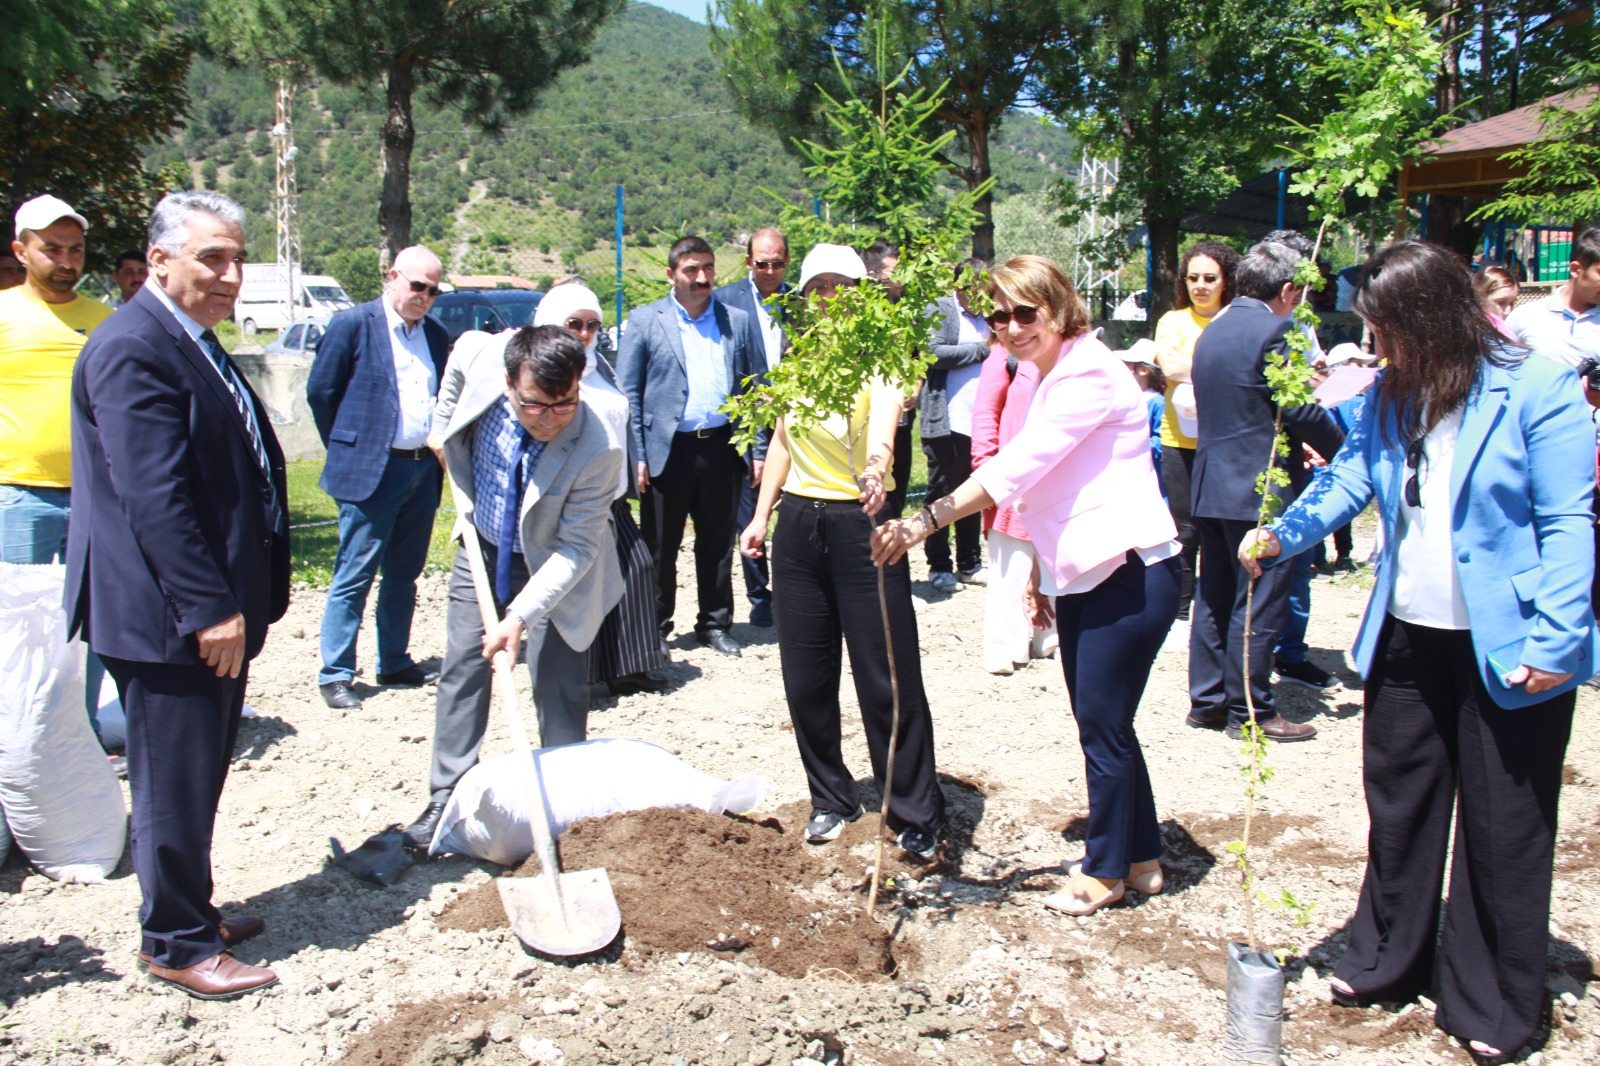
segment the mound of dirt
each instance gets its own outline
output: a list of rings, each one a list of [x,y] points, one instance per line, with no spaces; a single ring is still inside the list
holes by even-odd
[[[579,822],[560,839],[562,866],[570,871],[605,866],[625,920],[627,948],[646,958],[677,952],[712,952],[796,978],[829,973],[854,978],[881,977],[894,971],[889,932],[862,914],[860,901],[829,891],[813,891],[830,868],[804,849],[797,831],[787,831],[774,819],[762,823],[694,810],[650,809]],[[507,924],[493,881],[474,889],[439,916],[440,927],[477,931]],[[516,877],[538,874],[537,859],[530,859],[515,871]]]

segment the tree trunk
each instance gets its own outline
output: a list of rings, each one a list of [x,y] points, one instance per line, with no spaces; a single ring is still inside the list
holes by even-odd
[[[1457,109],[1464,97],[1460,61],[1463,44],[1461,32],[1463,4],[1459,2],[1446,3],[1439,22],[1439,36],[1445,43],[1436,84],[1436,105],[1441,116]],[[1430,199],[1428,240],[1471,255],[1476,227],[1465,221],[1466,205],[1462,197],[1435,195]],[[1457,115],[1446,121],[1446,129],[1463,125],[1464,117]]]
[[[415,141],[415,132],[412,110],[412,98],[415,86],[415,77],[409,58],[400,58],[390,64],[387,81],[387,111],[381,134],[382,187],[379,217],[381,240],[379,251],[380,272],[386,275],[395,256],[411,242],[412,213],[409,188],[411,158]]]
[[[1161,316],[1174,307],[1178,265],[1178,253],[1181,236],[1180,227],[1181,217],[1175,216],[1163,218],[1147,218],[1151,260],[1153,265],[1147,322],[1152,326]]]
[[[971,164],[968,185],[970,189],[988,180],[991,175],[990,146],[990,123],[987,115],[980,113],[973,118],[967,130],[970,147]],[[972,237],[972,256],[990,263],[995,254],[995,230],[993,218],[993,191],[983,193],[974,205],[980,216]]]

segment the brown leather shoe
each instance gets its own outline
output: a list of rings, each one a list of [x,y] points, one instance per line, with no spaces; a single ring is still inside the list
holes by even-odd
[[[224,944],[231,948],[261,933],[264,929],[264,921],[261,917],[252,915],[240,915],[229,918],[225,918],[219,923],[218,932]]]
[[[224,951],[195,965],[181,969],[170,969],[154,965],[149,966],[150,975],[160,981],[177,986],[194,998],[209,1000],[231,999],[276,984],[279,978],[272,970],[241,963],[228,952]]]
[[[1293,723],[1279,715],[1260,723],[1259,728],[1268,740],[1276,742],[1291,742],[1309,740],[1317,734],[1316,726]],[[1232,739],[1238,739],[1241,731],[1239,726],[1228,726],[1227,735]]]

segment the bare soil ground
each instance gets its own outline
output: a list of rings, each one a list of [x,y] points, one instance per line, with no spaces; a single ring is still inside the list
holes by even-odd
[[[1167,839],[1167,892],[1078,920],[1049,912],[1039,901],[1062,882],[1058,861],[1082,852],[1084,772],[1057,663],[1040,660],[1006,678],[984,673],[979,650],[984,591],[939,595],[919,581],[921,643],[951,824],[938,862],[922,867],[892,858],[876,921],[859,916],[875,837],[870,817],[824,848],[801,844],[806,792],[781,690],[773,631],[736,625],[745,656],[728,660],[682,636],[674,641],[671,691],[615,700],[598,689],[590,734],[652,740],[714,775],[761,772],[777,785],[768,808],[743,819],[659,810],[580,824],[561,843],[567,868],[605,865],[622,904],[625,939],[598,957],[572,965],[530,956],[505,927],[486,863],[455,857],[416,866],[389,889],[361,883],[328,862],[330,836],[351,847],[388,824],[408,822],[423,806],[433,718],[433,692],[357,685],[366,704],[348,715],[326,711],[314,687],[322,593],[303,589],[252,670],[250,700],[263,717],[247,721],[219,817],[214,879],[225,912],[262,914],[268,929],[239,954],[278,969],[280,986],[234,1003],[203,1003],[151,983],[136,963],[138,887],[126,862],[107,886],[54,885],[13,857],[0,878],[0,1062],[313,1064],[698,1063],[1179,1063],[1216,1061],[1224,1024],[1224,949],[1245,924],[1240,891],[1225,848],[1242,830],[1237,744],[1185,726],[1185,655],[1161,655],[1138,718]],[[1287,1058],[1372,1064],[1467,1063],[1467,1056],[1433,1027],[1427,1003],[1348,1012],[1328,1005],[1326,981],[1362,878],[1366,818],[1360,790],[1360,691],[1347,654],[1367,592],[1356,580],[1314,586],[1313,658],[1342,677],[1347,690],[1325,697],[1284,689],[1287,714],[1320,726],[1316,741],[1277,748],[1254,849],[1265,889],[1316,901],[1309,927],[1293,932],[1280,912],[1261,912],[1267,937],[1293,946],[1285,1034]],[[1600,1061],[1600,993],[1591,962],[1600,954],[1600,695],[1583,688],[1568,761],[1549,950],[1551,1026],[1526,1061],[1570,1065]],[[424,660],[443,652],[444,579],[430,576],[421,592],[413,651]],[[865,777],[867,757],[846,679],[846,758]],[[485,751],[508,750],[507,729],[496,718]],[[693,589],[683,589],[679,632],[691,629]]]

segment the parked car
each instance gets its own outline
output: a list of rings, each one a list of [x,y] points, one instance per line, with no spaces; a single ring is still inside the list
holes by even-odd
[[[537,307],[543,296],[541,292],[513,289],[457,289],[442,294],[435,300],[431,313],[445,328],[452,343],[470,329],[494,333],[531,324]]]
[[[310,356],[314,354],[327,327],[329,319],[320,317],[315,317],[292,323],[277,339],[265,346],[263,350],[265,354],[285,354]]]

